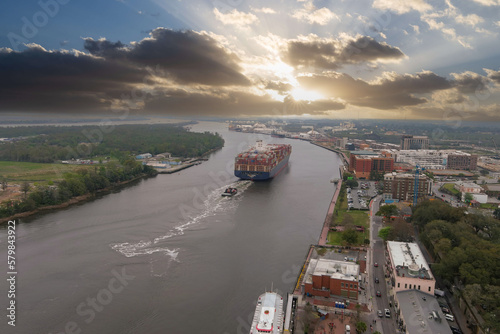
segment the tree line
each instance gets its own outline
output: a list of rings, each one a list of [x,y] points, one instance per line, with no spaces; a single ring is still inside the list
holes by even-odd
[[[167,124],[157,124],[153,125],[124,125],[114,126],[107,130],[94,126],[29,127],[20,127],[13,129],[7,128],[1,136],[13,137],[15,134],[19,140],[0,144],[0,160],[9,161],[17,161],[47,163],[64,160],[79,159],[86,159],[96,156],[109,156],[120,157],[132,154],[147,153],[156,154],[168,152],[177,157],[193,157],[200,156],[214,149],[220,148],[224,145],[224,141],[220,134],[207,132],[201,133],[190,132],[180,126]]]
[[[29,191],[29,185],[21,188],[24,194],[23,199],[8,200],[1,203],[0,208],[0,218],[8,217],[15,214],[34,210],[41,207],[61,204],[75,197],[88,194],[92,194],[121,182],[128,181],[141,176],[152,176],[157,174],[156,170],[150,166],[144,165],[132,158],[128,158],[120,162],[110,162],[104,165],[95,166],[94,170],[84,168],[80,169],[75,172],[65,173],[63,180],[54,185],[39,185]]]

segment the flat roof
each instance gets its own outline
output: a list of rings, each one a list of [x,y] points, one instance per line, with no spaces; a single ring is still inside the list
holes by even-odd
[[[473,176],[474,174],[470,172],[462,170],[453,170],[445,169],[441,170],[431,169],[427,169],[427,171],[439,176],[442,175],[449,175],[458,176],[459,174],[463,174],[464,176],[469,177]]]
[[[450,327],[440,307],[436,298],[418,290],[407,290],[405,291],[400,291],[396,293],[396,299],[406,326],[406,332],[410,333],[441,334],[452,334]],[[437,315],[437,319],[433,315],[433,311]]]
[[[409,274],[402,268],[407,268],[412,265],[416,265],[417,272],[420,268],[425,268],[428,274],[426,278],[433,278],[430,268],[423,255],[419,247],[416,243],[399,242],[393,241],[388,241],[387,243],[393,262],[394,267],[398,270],[398,266],[401,267],[405,274]]]
[[[378,152],[363,150],[360,150],[356,151],[351,151],[350,154],[353,155],[379,155],[379,153]]]
[[[308,267],[306,273],[304,283],[312,283],[312,276],[317,276],[328,275],[332,278],[357,282],[359,277],[360,266],[354,262],[346,261],[342,261],[326,259],[311,259]]]

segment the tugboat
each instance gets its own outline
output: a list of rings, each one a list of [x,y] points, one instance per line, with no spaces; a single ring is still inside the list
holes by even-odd
[[[230,188],[225,189],[224,193],[222,193],[222,196],[230,197],[236,195],[237,193],[237,188],[233,188],[229,187]]]

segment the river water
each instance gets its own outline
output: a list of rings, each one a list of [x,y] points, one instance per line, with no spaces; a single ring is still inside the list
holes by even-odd
[[[70,333],[165,334],[204,333],[247,333],[258,295],[273,287],[284,295],[293,289],[296,278],[311,243],[316,243],[335,187],[329,180],[339,176],[340,160],[336,154],[303,141],[232,132],[222,123],[201,122],[191,130],[218,132],[225,138],[225,147],[209,156],[209,160],[179,173],[145,179],[89,202],[58,211],[16,221],[16,244],[17,279],[16,286],[16,327],[9,326],[5,315],[9,300],[7,296],[7,226],[0,227],[0,256],[1,262],[0,298],[3,311],[0,321],[0,333],[53,334]],[[289,165],[274,180],[262,182],[240,181],[232,173],[234,156],[258,139],[271,143],[290,143],[293,147]],[[229,185],[238,187],[239,193],[233,198],[221,198],[221,193]]]

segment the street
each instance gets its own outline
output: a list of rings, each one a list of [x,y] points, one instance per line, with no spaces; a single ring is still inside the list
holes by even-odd
[[[388,294],[390,290],[390,283],[385,274],[386,268],[386,262],[384,242],[378,235],[378,231],[382,226],[382,217],[376,216],[375,215],[379,208],[381,196],[377,196],[371,203],[370,217],[371,239],[371,262],[368,266],[368,275],[370,278],[370,292],[373,297],[373,319],[377,319],[377,324],[374,328],[382,333],[389,334],[396,333],[395,316],[393,307],[391,307]],[[389,309],[391,313],[391,317],[386,319],[384,309]],[[377,318],[377,310],[381,310],[383,314],[383,318]],[[376,296],[376,291],[380,291],[381,297]],[[375,278],[378,278],[379,283],[375,283]],[[374,267],[376,262],[379,267]]]

